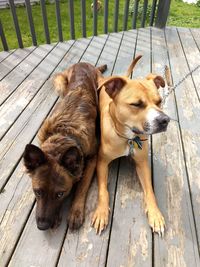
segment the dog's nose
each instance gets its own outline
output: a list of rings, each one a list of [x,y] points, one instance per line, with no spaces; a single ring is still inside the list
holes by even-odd
[[[38,218],[37,222],[37,226],[39,230],[46,230],[50,228],[51,226],[51,224],[49,220],[45,218]]]
[[[165,115],[167,114],[163,114],[161,115],[156,119],[159,125],[164,128],[167,127],[168,124],[170,120],[169,116]]]

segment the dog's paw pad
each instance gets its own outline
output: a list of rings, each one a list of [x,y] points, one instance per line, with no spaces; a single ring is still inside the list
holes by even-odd
[[[109,214],[109,207],[97,207],[97,208],[93,216],[91,224],[95,229],[96,230],[96,234],[98,234],[100,235],[102,231],[106,228],[108,224]]]
[[[165,226],[165,222],[164,218],[159,210],[159,209],[155,208],[157,209],[151,209],[147,210],[149,224],[151,227],[154,233],[155,232],[159,234],[159,236],[163,237],[164,235]]]
[[[75,230],[79,229],[82,225],[84,221],[84,210],[80,209],[74,209],[76,210],[71,210],[71,211],[68,217],[68,225],[71,230]]]

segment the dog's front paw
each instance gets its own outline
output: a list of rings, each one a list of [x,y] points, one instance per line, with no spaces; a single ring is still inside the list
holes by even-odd
[[[157,232],[159,235],[159,236],[163,237],[164,236],[165,222],[164,218],[161,213],[159,209],[157,207],[155,208],[148,208],[147,211],[148,220],[149,224],[152,228],[153,232]]]
[[[109,210],[110,212],[109,206],[105,205],[106,206],[100,205],[102,206],[98,206],[95,211],[92,220],[91,225],[95,228],[96,232],[96,233],[100,235],[103,230],[107,227],[108,223],[109,215]]]
[[[84,207],[73,208],[73,206],[70,212],[67,221],[68,219],[68,225],[71,230],[75,230],[79,229],[82,225],[84,221]]]

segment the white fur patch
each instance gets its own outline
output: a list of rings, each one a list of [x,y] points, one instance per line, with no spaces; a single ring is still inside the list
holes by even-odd
[[[147,114],[147,122],[148,122],[151,129],[155,128],[154,127],[156,118],[158,118],[160,116],[160,112],[159,112],[155,109],[154,108],[150,108]]]

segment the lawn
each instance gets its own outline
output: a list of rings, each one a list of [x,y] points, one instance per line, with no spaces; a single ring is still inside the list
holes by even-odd
[[[200,27],[200,7],[193,5],[189,5],[179,0],[172,0],[169,20],[168,25],[187,27]],[[10,10],[8,9],[0,9],[0,18],[1,18],[8,44],[10,49],[15,48],[18,46],[13,23]],[[23,40],[24,46],[31,46],[32,42],[25,7],[17,7],[17,13],[18,17]],[[45,38],[43,29],[43,25],[40,6],[41,5],[37,4],[32,6],[33,17],[34,21],[37,38],[39,44],[45,43]],[[46,3],[51,42],[56,42],[58,39],[58,34],[56,21],[55,8],[55,4]],[[64,40],[70,39],[70,30],[67,0],[61,0],[60,6]],[[81,11],[80,0],[74,0],[75,26],[76,38],[81,37]],[[91,36],[93,34],[92,29],[92,18],[91,1],[86,1],[87,23],[87,36]],[[113,27],[114,4],[115,0],[109,0],[109,31],[112,31]],[[119,30],[122,30],[123,20],[124,6],[125,0],[119,0]],[[103,10],[101,10],[98,15],[98,34],[103,33]],[[140,1],[138,20],[137,24],[139,28],[141,18],[142,2],[144,1]],[[151,4],[152,1],[149,1],[149,6],[147,14],[147,26],[149,20]],[[128,24],[128,28],[131,29],[131,15],[129,15]],[[0,43],[0,51],[3,49]]]

